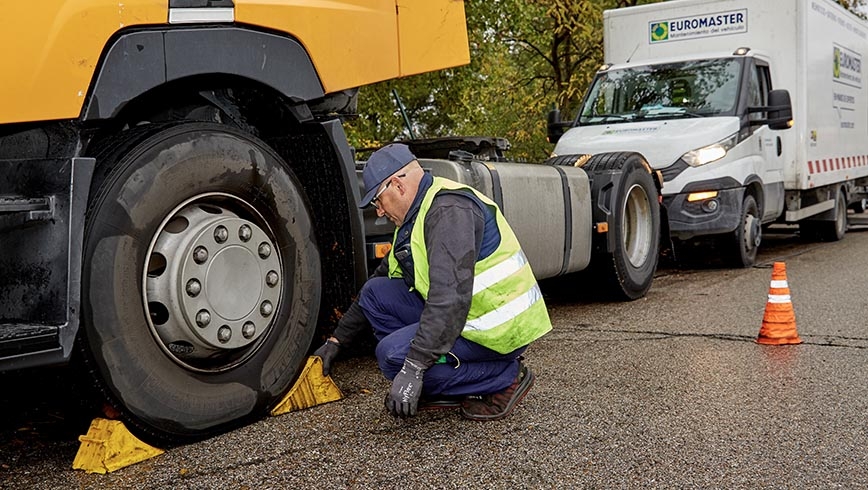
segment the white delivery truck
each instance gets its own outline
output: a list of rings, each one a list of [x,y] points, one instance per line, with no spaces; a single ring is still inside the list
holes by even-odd
[[[830,0],[677,0],[604,12],[605,61],[589,89],[574,121],[562,122],[557,110],[549,114],[549,137],[556,156],[596,154],[601,152],[634,151],[642,154],[663,179],[663,220],[674,246],[695,238],[709,238],[720,245],[733,266],[752,266],[764,226],[775,222],[798,223],[801,234],[828,240],[841,240],[847,228],[847,208],[864,211],[868,168],[868,84],[863,76],[862,61],[868,50],[868,24]]]

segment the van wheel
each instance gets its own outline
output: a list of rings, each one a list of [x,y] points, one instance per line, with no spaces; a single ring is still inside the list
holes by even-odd
[[[591,270],[605,280],[609,290],[614,296],[629,300],[635,300],[645,295],[651,286],[658,262],[660,242],[660,214],[657,190],[647,164],[639,153],[624,153],[596,154],[583,167],[595,181],[592,199],[598,209],[606,209],[609,214],[609,229],[607,234],[597,234],[597,252],[592,259]],[[614,244],[610,253],[605,241],[608,234],[612,234]],[[620,177],[610,180],[608,170],[620,170]]]
[[[742,203],[740,224],[724,241],[729,242],[725,245],[729,250],[729,261],[733,267],[747,268],[754,265],[757,253],[762,237],[762,230],[758,207],[755,199],[752,195],[746,194]]]
[[[214,435],[261,416],[287,392],[302,366],[314,332],[320,302],[321,272],[311,215],[302,187],[284,161],[262,142],[248,134],[216,124],[186,123],[152,128],[138,128],[104,146],[96,155],[101,171],[97,174],[86,224],[82,295],[83,351],[100,390],[132,431],[147,440],[163,443],[187,442]]]

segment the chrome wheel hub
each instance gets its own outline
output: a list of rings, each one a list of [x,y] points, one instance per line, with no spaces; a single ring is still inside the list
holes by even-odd
[[[640,185],[633,185],[629,190],[624,204],[623,237],[623,243],[629,262],[635,267],[639,267],[646,263],[650,255],[653,245],[652,212],[648,195]]]
[[[165,352],[187,368],[209,370],[224,369],[241,360],[247,351],[251,351],[268,330],[282,295],[280,258],[277,247],[266,231],[255,222],[211,201],[196,200],[181,207],[166,219],[155,235],[146,265],[145,302],[153,333]]]

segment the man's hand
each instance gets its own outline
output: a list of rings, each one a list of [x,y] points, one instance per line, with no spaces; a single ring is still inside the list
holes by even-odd
[[[423,376],[426,369],[416,361],[410,359],[406,359],[400,372],[394,378],[389,395],[386,399],[386,408],[394,417],[405,417],[416,416],[418,404],[422,392]]]
[[[337,341],[330,338],[326,342],[326,343],[316,350],[312,355],[319,356],[322,360],[322,370],[324,376],[329,376],[332,362],[337,355],[340,349],[340,345]]]

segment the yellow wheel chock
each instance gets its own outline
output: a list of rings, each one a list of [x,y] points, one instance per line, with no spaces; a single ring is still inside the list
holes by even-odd
[[[146,444],[134,436],[121,421],[97,418],[92,421],[87,434],[79,437],[81,444],[73,462],[73,469],[82,469],[90,473],[99,473],[104,474],[162,454],[164,451]]]
[[[330,376],[322,376],[322,359],[317,356],[310,356],[297,381],[279,404],[272,409],[271,415],[276,416],[330,402],[340,400],[343,396],[341,392]]]

